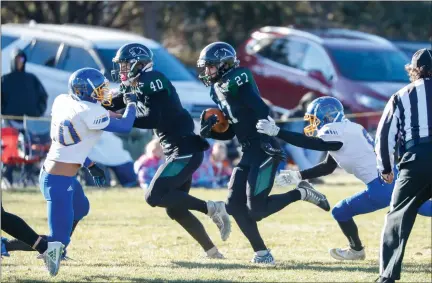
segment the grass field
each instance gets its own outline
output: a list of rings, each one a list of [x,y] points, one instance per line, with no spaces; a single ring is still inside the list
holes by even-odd
[[[206,216],[196,213],[217,245],[227,258],[226,260],[209,260],[201,258],[201,249],[182,229],[167,217],[163,209],[149,207],[145,202],[143,190],[112,189],[108,190],[86,190],[92,206],[90,214],[78,225],[67,253],[74,261],[63,262],[59,275],[52,279],[43,268],[42,262],[36,259],[36,252],[15,252],[8,258],[2,259],[1,282],[73,282],[82,281],[99,282],[103,281],[126,282],[373,282],[378,276],[379,241],[386,209],[356,219],[363,242],[366,246],[367,260],[359,262],[339,262],[331,259],[327,249],[346,245],[346,240],[331,215],[308,203],[298,202],[259,223],[262,233],[278,264],[275,268],[260,268],[248,263],[252,256],[252,250],[233,220],[233,232],[227,242],[222,242],[216,227]],[[405,253],[402,282],[431,282],[432,271],[431,262],[431,219],[418,216]],[[4,208],[21,216],[40,233],[47,233],[45,202],[37,188],[30,191],[2,191]],[[335,175],[325,179],[326,184],[316,187],[327,195],[331,205],[363,188],[361,184],[353,178],[345,175]],[[192,194],[203,199],[225,200],[227,190],[193,190]],[[282,193],[282,188],[274,191]]]

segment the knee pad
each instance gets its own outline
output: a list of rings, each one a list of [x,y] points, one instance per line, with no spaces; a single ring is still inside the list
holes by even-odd
[[[349,208],[349,206],[346,200],[342,200],[335,205],[331,212],[335,220],[338,221],[342,222],[347,221],[353,217],[353,216]]]
[[[166,208],[166,212],[169,217],[173,220],[180,219],[184,217],[188,212],[188,210],[176,208]]]

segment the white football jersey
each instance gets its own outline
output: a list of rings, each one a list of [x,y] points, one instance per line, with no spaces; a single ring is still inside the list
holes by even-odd
[[[338,141],[343,143],[342,148],[336,151],[329,151],[329,153],[343,170],[354,175],[366,184],[378,177],[376,165],[376,156],[374,150],[374,141],[364,128],[358,124],[346,119],[340,122],[337,122],[324,125],[318,132],[317,136],[325,141]]]
[[[51,130],[50,132],[52,143],[46,159],[67,163],[83,164],[85,160],[102,134],[101,129],[105,128],[109,123],[110,119],[108,111],[101,106],[100,104],[76,100],[69,95],[65,94],[60,94],[54,101],[52,108],[52,113]]]

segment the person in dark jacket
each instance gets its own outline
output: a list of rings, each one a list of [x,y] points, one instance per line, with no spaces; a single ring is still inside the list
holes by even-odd
[[[46,110],[47,106],[47,94],[43,86],[37,77],[33,74],[25,72],[26,56],[22,50],[17,49],[13,51],[11,63],[11,72],[1,77],[1,111],[2,115],[25,116],[23,115],[38,117],[42,116]]]

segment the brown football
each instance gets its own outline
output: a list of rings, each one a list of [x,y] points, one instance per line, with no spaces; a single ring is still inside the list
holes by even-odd
[[[216,115],[218,118],[218,122],[212,127],[212,131],[219,133],[222,133],[228,130],[229,125],[228,121],[222,111],[216,108],[210,108],[206,110],[204,118],[206,120],[213,115]]]

